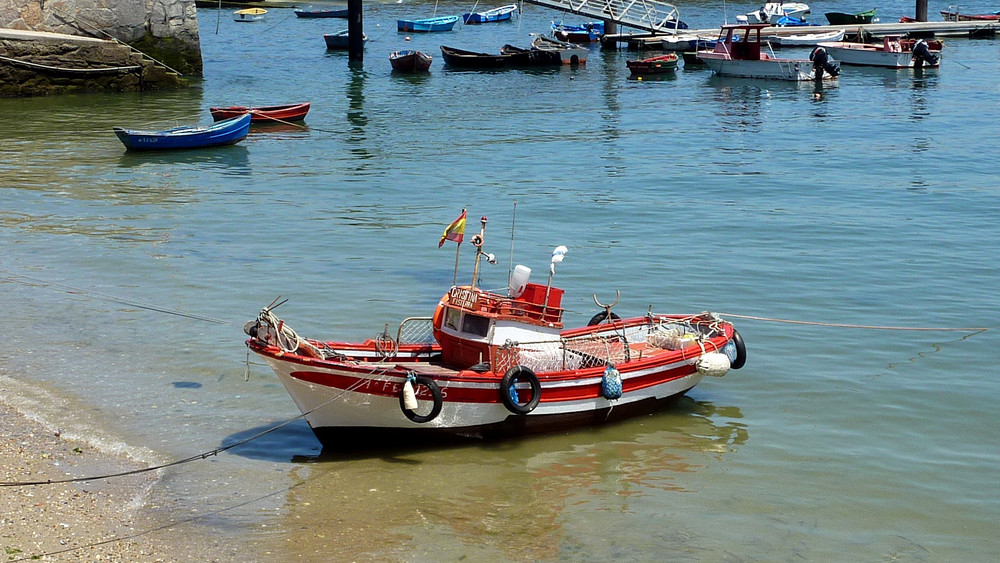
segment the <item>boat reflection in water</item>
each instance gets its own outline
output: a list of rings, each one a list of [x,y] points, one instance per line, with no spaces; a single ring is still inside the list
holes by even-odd
[[[361,449],[345,450],[328,444],[317,457],[295,447],[318,448],[305,424],[296,423],[277,431],[293,440],[284,445],[282,436],[264,439],[269,444],[236,447],[230,452],[243,456],[248,446],[265,456],[272,445],[303,465],[292,472],[299,480],[287,493],[282,519],[275,524],[287,536],[290,556],[323,535],[324,557],[335,560],[351,557],[383,559],[415,545],[415,538],[432,534],[443,553],[474,548],[477,553],[509,560],[558,559],[575,524],[565,522],[580,513],[581,504],[612,516],[648,504],[663,505],[664,495],[698,493],[703,472],[749,440],[739,407],[718,405],[684,396],[654,415],[565,433],[494,442],[426,445],[370,443]],[[264,428],[247,430],[248,437]]]

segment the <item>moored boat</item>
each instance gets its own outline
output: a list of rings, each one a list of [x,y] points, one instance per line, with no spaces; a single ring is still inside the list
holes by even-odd
[[[350,37],[349,36],[349,29],[345,29],[332,34],[324,34],[324,40],[328,50],[344,50],[349,48]],[[367,42],[369,38],[366,34],[362,34],[362,41]]]
[[[447,46],[441,45],[442,59],[446,65],[457,68],[496,69],[508,67],[512,59],[512,55],[502,53],[494,54],[465,50]]]
[[[743,366],[748,355],[742,338],[732,324],[713,313],[661,314],[650,312],[623,320],[607,306],[595,301],[602,309],[585,327],[564,327],[563,290],[552,285],[552,276],[568,250],[562,245],[551,254],[548,284],[530,283],[530,268],[516,266],[505,291],[489,291],[476,286],[482,258],[492,263],[496,259],[483,251],[486,217],[473,241],[476,251],[473,284],[451,286],[428,317],[408,317],[390,332],[388,326],[372,339],[354,343],[302,338],[274,313],[275,301],[262,309],[256,319],[246,323],[247,347],[268,363],[322,443],[333,445],[376,436],[493,438],[550,431],[573,426],[586,426],[651,412],[694,387],[706,376],[719,376]],[[461,243],[465,220],[464,212],[441,237]]]
[[[461,20],[466,24],[479,24],[493,22],[508,21],[517,10],[519,5],[511,4],[480,12],[464,13]]]
[[[844,25],[867,24],[873,23],[877,10],[875,7],[870,10],[856,13],[830,12],[824,13],[830,25]]]
[[[711,49],[715,47],[716,41],[714,38],[708,38],[693,34],[687,34],[665,35],[661,41],[661,49],[668,51],[694,51],[706,49]]]
[[[348,8],[338,9],[304,9],[296,8],[292,10],[298,18],[310,19],[327,18],[348,18]]]
[[[843,29],[826,32],[808,33],[803,33],[787,35],[775,35],[766,37],[765,40],[773,45],[784,47],[795,46],[810,46],[815,45],[821,42],[841,41],[846,33]]]
[[[397,27],[398,31],[420,32],[444,32],[451,31],[459,20],[459,16],[454,15],[440,17],[410,20],[406,19],[402,20],[397,20]]]
[[[251,119],[251,113],[245,113],[237,117],[217,122],[208,126],[182,126],[164,130],[139,130],[114,127],[114,131],[127,150],[139,151],[196,149],[237,143],[248,135]]]
[[[400,50],[392,52],[389,56],[391,66],[394,71],[405,72],[416,72],[429,70],[432,62],[432,56],[423,52],[414,50]]]
[[[811,12],[807,4],[796,2],[789,3],[773,2],[766,2],[760,9],[737,17],[738,23],[776,23],[778,19],[784,16],[789,16],[795,18],[802,19]]]
[[[721,76],[796,81],[814,80],[817,76],[813,61],[802,59],[778,58],[761,51],[761,30],[768,27],[768,24],[737,24],[721,26],[719,40],[713,50],[698,51],[698,57],[715,73]],[[826,67],[819,78],[835,78],[837,74]]]
[[[667,53],[667,54],[636,60],[627,60],[626,65],[629,69],[631,74],[637,76],[667,73],[676,71],[678,63],[678,56],[674,53]]]
[[[949,10],[942,10],[940,13],[945,21],[1000,21],[1000,11],[982,14],[968,14],[960,13],[958,6],[949,6]]]
[[[533,34],[534,38],[531,45],[533,49],[558,53],[563,64],[585,64],[589,53],[589,49],[580,45],[560,40],[555,38],[542,35]]]
[[[553,36],[563,41],[574,43],[594,42],[599,41],[604,34],[604,21],[593,21],[578,25],[574,25],[559,23],[553,21],[551,25]]]
[[[252,22],[264,20],[268,10],[261,8],[247,8],[239,10],[233,12],[234,21],[239,22]]]
[[[310,108],[310,102],[268,106],[250,107],[244,106],[212,107],[208,108],[214,120],[219,121],[232,118],[247,113],[251,113],[251,123],[270,123],[300,121],[304,119]]]
[[[823,48],[833,59],[843,64],[861,66],[869,66],[893,68],[921,67],[926,66],[933,67],[940,66],[942,42],[910,39],[904,39],[899,36],[890,35],[883,38],[883,44],[874,44],[843,42],[822,42],[817,45]]]

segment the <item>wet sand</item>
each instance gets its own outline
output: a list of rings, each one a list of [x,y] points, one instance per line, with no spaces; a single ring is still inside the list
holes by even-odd
[[[47,561],[222,561],[231,560],[233,553],[220,554],[212,545],[199,545],[186,530],[169,530],[164,527],[138,526],[136,522],[149,491],[158,478],[155,471],[94,481],[11,486],[6,483],[43,482],[112,474],[141,469],[145,467],[124,456],[111,455],[97,450],[85,443],[64,439],[58,432],[28,419],[9,406],[0,402],[0,482],[6,484],[0,488],[0,544],[6,561],[38,560]]]

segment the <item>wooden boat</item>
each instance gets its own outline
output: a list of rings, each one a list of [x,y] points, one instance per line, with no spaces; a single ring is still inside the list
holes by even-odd
[[[449,66],[459,68],[494,69],[509,67],[512,57],[511,55],[502,53],[494,54],[470,51],[446,46],[440,46],[444,63]]]
[[[408,317],[391,331],[379,324],[380,335],[359,343],[303,338],[274,313],[273,302],[245,325],[248,349],[268,363],[322,443],[335,446],[381,439],[494,438],[594,425],[654,411],[673,398],[684,394],[707,376],[721,376],[744,365],[747,357],[745,342],[732,324],[713,313],[661,314],[650,312],[621,320],[607,305],[585,326],[566,328],[563,321],[563,290],[551,285],[555,266],[565,255],[566,247],[556,247],[551,260],[548,284],[529,283],[530,269],[517,265],[505,292],[487,291],[475,285],[454,285],[445,292],[429,317]],[[473,241],[476,251],[474,280],[479,278],[480,259],[496,260],[483,251],[486,220]]]
[[[296,8],[292,10],[298,18],[312,19],[321,18],[348,18],[348,8],[338,9],[302,9]]]
[[[815,45],[821,42],[841,41],[846,33],[844,29],[826,32],[806,33],[787,35],[777,35],[767,36],[765,40],[773,45],[782,47],[807,46]]]
[[[184,126],[158,131],[125,129],[120,127],[114,127],[114,132],[128,150],[139,151],[192,149],[233,144],[247,137],[251,121],[251,113],[246,113],[237,117],[217,122],[211,125],[199,127]]]
[[[770,24],[737,24],[721,26],[720,36],[714,49],[698,51],[698,57],[715,73],[721,76],[796,81],[811,80],[815,78],[811,61],[804,59],[779,58],[761,52],[761,30],[767,28]],[[835,78],[824,71],[823,77]]]
[[[413,20],[397,20],[397,27],[398,31],[420,32],[444,32],[451,31],[456,23],[459,21],[459,16],[456,15]]]
[[[920,67],[925,66],[935,67],[940,65],[942,43],[939,41],[930,41],[910,39],[903,39],[899,36],[891,35],[884,37],[882,45],[874,44],[843,42],[822,42],[817,45],[824,48],[831,57],[842,64],[862,66],[871,66],[893,68]]]
[[[252,22],[264,20],[268,10],[261,8],[247,8],[239,10],[233,12],[235,22]]]
[[[1000,11],[984,14],[964,14],[959,12],[959,8],[956,6],[949,6],[948,10],[944,10],[940,12],[945,21],[1000,21]]]
[[[310,102],[269,106],[249,107],[245,106],[213,107],[208,108],[214,120],[219,121],[232,118],[247,113],[251,113],[251,123],[271,123],[300,121],[304,119],[310,108]]]
[[[423,52],[414,50],[402,50],[395,51],[388,56],[393,70],[403,72],[411,72],[426,71],[430,68],[432,61],[432,56]]]
[[[662,55],[638,60],[627,60],[626,64],[632,74],[640,76],[642,75],[668,73],[676,71],[678,63],[678,57],[674,52]]]
[[[787,16],[802,19],[811,12],[807,4],[796,2],[789,3],[773,2],[766,2],[759,10],[742,15],[737,17],[738,23],[768,23],[775,24],[780,17]]]
[[[852,14],[840,12],[828,12],[824,14],[830,25],[843,25],[866,24],[873,23],[877,9],[873,9],[866,11]]]
[[[557,23],[553,21],[551,25],[552,31],[552,35],[563,41],[574,43],[598,42],[604,34],[605,27],[603,21],[595,21],[577,25],[570,25],[561,23]]]
[[[589,49],[576,44],[563,41],[549,36],[533,34],[534,38],[531,45],[533,49],[558,53],[563,64],[585,64],[589,53]]]
[[[518,4],[511,4],[481,12],[465,13],[462,16],[462,21],[466,24],[479,24],[493,22],[505,21],[510,20],[512,16],[518,8]]]
[[[509,57],[507,66],[516,67],[545,66],[562,65],[562,60],[558,53],[550,51],[546,51],[533,48],[527,49],[514,46],[506,43],[500,50],[501,54]]]
[[[349,48],[349,29],[345,29],[332,34],[324,34],[324,40],[328,50],[344,50]],[[363,42],[367,42],[369,38],[365,33],[362,38]]]

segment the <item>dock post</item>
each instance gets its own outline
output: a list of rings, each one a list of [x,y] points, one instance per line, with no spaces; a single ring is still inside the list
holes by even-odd
[[[362,10],[362,0],[347,0],[348,12],[348,37],[349,41],[348,48],[349,61],[363,61],[364,45],[363,17]]]
[[[618,29],[617,22],[611,20],[605,19],[604,22],[604,35],[613,35],[618,33]]]
[[[915,19],[920,22],[927,22],[927,0],[916,0],[915,13]]]

